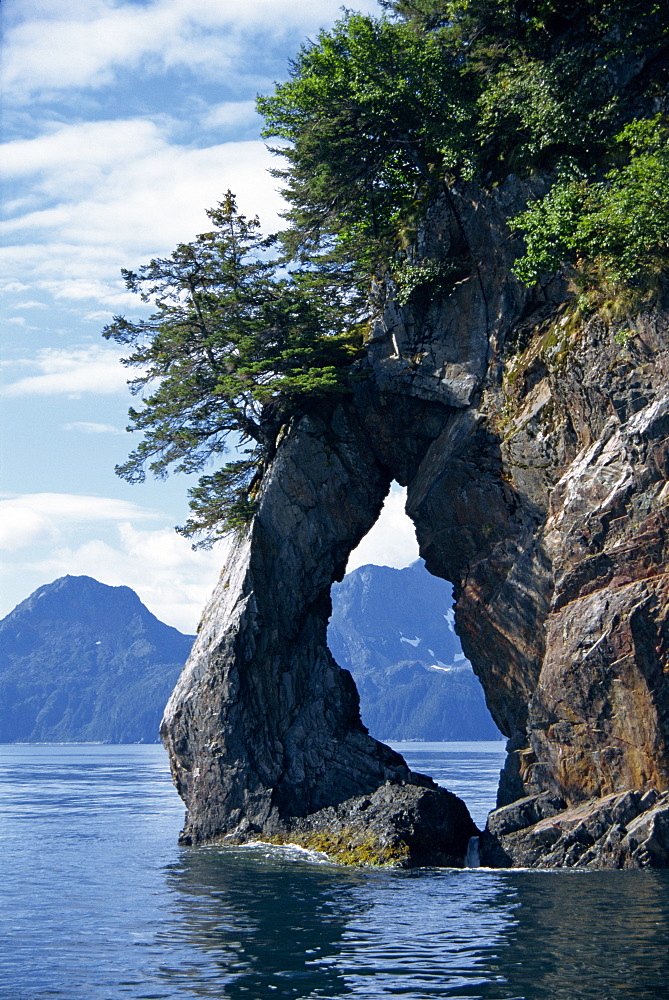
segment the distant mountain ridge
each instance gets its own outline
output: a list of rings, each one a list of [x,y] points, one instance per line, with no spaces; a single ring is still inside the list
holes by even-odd
[[[110,587],[86,576],[65,576],[35,591],[0,622],[0,742],[157,742],[162,712],[195,639],[159,621],[129,587]],[[380,739],[471,740],[500,738],[486,708],[480,685],[463,655],[454,629],[450,584],[429,575],[420,561],[402,570],[372,565],[360,567],[332,588],[333,612],[327,639],[338,664],[352,671],[360,693],[361,715],[373,735]]]
[[[194,639],[159,621],[129,587],[110,587],[86,576],[66,576],[38,589],[0,622],[0,742],[100,741],[117,743],[158,742],[158,726],[165,704],[188,655]]]
[[[426,572],[422,559],[403,569],[372,565],[361,566],[332,587],[333,612],[328,632],[328,645],[337,662],[353,674],[360,696],[362,720],[373,735],[382,740],[493,740],[502,738],[488,711],[481,685],[463,654],[454,627],[451,584]]]

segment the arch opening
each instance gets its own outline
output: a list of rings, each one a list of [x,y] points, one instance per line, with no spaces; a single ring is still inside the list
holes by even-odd
[[[328,628],[328,646],[336,662],[351,673],[359,693],[361,717],[371,736],[404,753],[411,748],[404,744],[471,743],[501,744],[504,737],[495,724],[485,702],[483,689],[464,653],[455,629],[453,590],[451,583],[430,573],[419,555],[414,526],[405,511],[406,491],[394,481],[376,523],[351,554],[344,579],[331,585],[332,613]],[[434,747],[426,764],[439,768],[438,780],[455,792],[442,753]],[[489,750],[499,755],[503,752],[501,745]],[[488,808],[495,806],[493,789]]]

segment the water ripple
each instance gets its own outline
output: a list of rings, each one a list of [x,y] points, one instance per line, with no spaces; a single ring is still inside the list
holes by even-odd
[[[666,996],[669,977],[669,872],[554,872],[427,869],[405,872],[342,869],[308,853],[258,844],[239,849],[177,849],[175,839],[184,812],[169,782],[164,756],[159,747],[0,747],[2,895],[0,899],[0,1000],[267,1000],[315,1000],[401,998],[411,1000],[649,1000]],[[412,766],[456,777],[466,787],[468,772],[479,775],[473,783],[478,808],[490,808],[498,762],[489,751],[459,748],[452,752],[418,746]],[[482,790],[481,772],[488,773],[487,800]]]

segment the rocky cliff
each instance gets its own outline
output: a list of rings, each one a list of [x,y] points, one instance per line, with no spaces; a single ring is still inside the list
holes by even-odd
[[[453,255],[467,264],[455,288],[418,289],[403,308],[387,288],[378,290],[380,309],[352,397],[303,416],[285,427],[253,523],[236,545],[202,621],[194,651],[168,705],[162,728],[177,785],[188,806],[184,840],[321,837],[363,842],[366,828],[376,851],[411,862],[462,858],[472,827],[463,806],[420,776],[411,774],[400,757],[368,736],[360,723],[356,691],[347,672],[339,669],[325,647],[331,583],[342,578],[348,554],[375,521],[392,478],[408,487],[408,508],[428,570],[454,583],[456,624],[464,651],[482,682],[493,719],[509,740],[498,805],[549,797],[551,814],[611,795],[661,793],[669,786],[669,584],[666,571],[669,510],[669,332],[664,292],[648,310],[616,318],[615,303],[584,316],[558,280],[529,292],[509,272],[518,250],[505,221],[523,206],[531,190],[511,177],[489,193],[464,186],[436,201],[421,231],[419,253],[437,261]],[[544,812],[526,809],[513,832],[545,822]]]

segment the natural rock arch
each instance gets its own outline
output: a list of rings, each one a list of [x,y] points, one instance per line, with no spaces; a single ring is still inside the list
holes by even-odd
[[[201,625],[195,648],[167,708],[162,728],[178,789],[188,805],[185,840],[320,837],[325,847],[368,831],[390,860],[460,859],[473,828],[463,806],[420,776],[413,776],[399,756],[365,734],[351,677],[337,667],[325,646],[331,582],[342,577],[349,553],[375,521],[392,478],[408,487],[408,508],[428,570],[454,583],[457,625],[465,653],[482,680],[494,720],[509,739],[509,755],[500,790],[500,805],[530,794],[548,794],[564,806],[609,793],[664,791],[669,783],[669,588],[666,571],[669,510],[669,340],[666,310],[638,316],[622,347],[612,327],[596,317],[588,323],[571,320],[559,285],[532,299],[509,272],[516,250],[504,222],[528,195],[512,179],[489,196],[470,190],[435,207],[422,232],[422,254],[439,257],[464,236],[472,261],[472,274],[449,294],[402,310],[389,301],[370,338],[362,379],[350,397],[294,420],[284,433],[263,488],[259,510],[246,535],[237,541]]]
[[[448,829],[434,847],[434,823],[411,843],[412,852],[461,859],[474,829],[463,804],[422,776],[411,774],[400,755],[370,737],[360,721],[357,693],[350,674],[336,665],[326,646],[326,630],[331,611],[330,588],[333,580],[342,578],[349,554],[377,518],[393,475],[380,462],[355,405],[339,405],[323,416],[305,416],[288,429],[264,488],[259,510],[246,536],[237,542],[201,624],[195,648],[167,708],[162,732],[170,751],[177,786],[189,807],[184,839],[199,842],[225,837],[232,839],[296,836],[296,821],[344,804],[342,823],[349,827],[353,799],[367,811],[364,829],[368,829],[369,797],[380,792],[372,806],[385,817],[375,822],[388,826],[387,814],[418,810],[421,816],[441,810]],[[308,824],[331,833],[333,818],[326,816]]]

